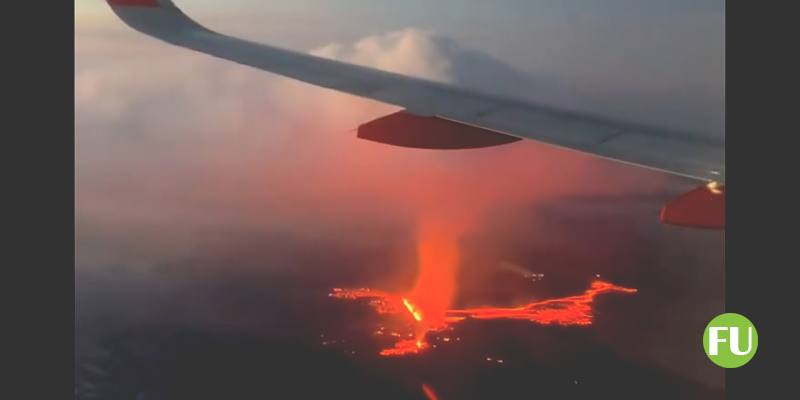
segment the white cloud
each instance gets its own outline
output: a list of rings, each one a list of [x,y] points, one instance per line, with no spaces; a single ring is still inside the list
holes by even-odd
[[[533,202],[563,194],[598,192],[612,193],[635,182],[638,191],[658,189],[660,181],[640,182],[649,173],[526,142],[490,149],[448,152],[403,149],[357,140],[353,131],[359,124],[394,111],[394,107],[312,86],[161,43],[134,33],[105,36],[102,31],[76,32],[76,206],[79,218],[116,224],[167,224],[169,228],[222,224],[246,226],[274,225],[319,231],[323,225],[358,224],[358,219],[397,218],[426,209],[444,207],[456,198],[469,213],[503,202]],[[486,55],[465,48],[428,30],[410,29],[371,36],[349,44],[332,44],[313,50],[314,54],[397,72],[484,89],[529,91],[531,87],[549,87]],[[586,177],[607,171],[603,182]]]

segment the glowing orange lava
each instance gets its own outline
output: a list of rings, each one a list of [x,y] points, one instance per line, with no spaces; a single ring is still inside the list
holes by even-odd
[[[448,319],[467,317],[477,319],[519,319],[541,324],[576,325],[591,325],[593,318],[592,304],[596,295],[613,292],[628,293],[636,293],[637,289],[621,287],[602,281],[594,281],[589,289],[580,295],[534,302],[522,306],[509,308],[497,307],[483,307],[448,311]]]
[[[382,350],[380,354],[384,356],[395,356],[417,354],[431,346],[425,340],[425,335],[429,332],[440,331],[468,318],[483,320],[498,319],[524,320],[543,325],[554,324],[564,326],[584,326],[591,325],[593,321],[593,302],[597,295],[609,293],[636,293],[637,289],[618,286],[596,279],[583,294],[528,303],[517,307],[482,307],[462,309],[450,309],[445,311],[438,325],[420,322],[413,313],[413,306],[400,307],[407,302],[403,297],[384,292],[367,289],[334,289],[330,296],[337,298],[353,300],[366,298],[370,300],[369,304],[379,313],[396,315],[413,316],[413,319],[407,317],[411,322],[415,322],[415,338],[396,342],[394,347]],[[418,335],[420,324],[425,328],[422,337]],[[401,312],[405,307],[410,313]]]
[[[439,398],[431,387],[427,384],[422,384],[422,390],[423,392],[426,396],[428,400],[438,400]]]
[[[355,300],[365,298],[370,300],[369,304],[380,314],[396,314],[403,308],[399,307],[402,303],[400,298],[385,292],[372,290],[368,288],[354,289],[348,289],[334,288],[328,296],[340,299]]]
[[[420,311],[412,304],[406,299],[404,298],[403,297],[402,301],[407,310],[409,311],[417,322],[421,322],[422,320],[422,315]]]
[[[429,347],[428,343],[421,340],[410,339],[408,340],[402,340],[395,343],[394,347],[381,350],[380,355],[385,356],[400,356],[404,355],[417,354]]]
[[[416,340],[423,342],[428,331],[439,329],[445,325],[446,314],[451,306],[456,290],[456,280],[459,257],[456,228],[447,224],[429,219],[419,227],[417,252],[418,260],[418,276],[414,287],[408,295],[404,297],[403,303],[418,323],[415,328]]]

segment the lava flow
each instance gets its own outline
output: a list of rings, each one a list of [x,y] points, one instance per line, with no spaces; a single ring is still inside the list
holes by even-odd
[[[617,286],[607,282],[596,280],[587,291],[579,295],[533,302],[522,306],[509,308],[497,307],[484,307],[455,310],[449,310],[447,314],[447,320],[451,322],[460,320],[466,317],[477,319],[515,319],[528,321],[541,324],[555,324],[567,326],[574,325],[591,325],[593,318],[593,310],[592,305],[595,297],[600,294],[615,292],[626,293],[636,293],[637,289],[628,288]]]
[[[392,347],[383,350],[379,353],[384,356],[399,356],[419,353],[436,345],[430,345],[426,340],[428,333],[452,329],[452,325],[469,318],[481,320],[496,319],[526,320],[537,324],[554,324],[566,326],[580,326],[591,325],[593,318],[593,303],[596,295],[613,292],[634,293],[638,290],[618,286],[599,280],[593,282],[587,291],[579,295],[533,302],[515,307],[483,307],[460,309],[451,308],[456,291],[456,281],[459,256],[457,241],[460,226],[434,219],[425,219],[419,229],[417,250],[418,273],[415,285],[407,294],[396,294],[364,288],[358,289],[334,289],[329,295],[334,298],[351,300],[366,299],[371,307],[380,314],[391,315],[406,329],[407,333],[389,332],[397,340]],[[382,326],[376,333],[383,336],[386,332]]]
[[[435,392],[432,388],[432,387],[427,384],[422,384],[422,390],[428,400],[438,400],[439,398]]]
[[[591,325],[593,321],[593,303],[596,296],[608,293],[636,293],[637,289],[621,287],[597,279],[583,294],[533,302],[516,307],[484,307],[446,310],[440,324],[424,324],[425,333],[421,337],[417,335],[414,339],[400,340],[391,348],[381,350],[380,355],[388,356],[416,354],[431,346],[425,340],[425,334],[442,330],[468,318],[483,320],[494,319],[507,319],[522,320],[545,325],[552,324],[564,326],[584,326]],[[401,296],[368,289],[334,289],[330,295],[335,298],[352,300],[361,299],[369,299],[369,304],[379,313],[403,316],[418,323],[415,330],[419,332],[419,321],[413,311],[413,307],[403,307],[409,301]],[[404,308],[409,313],[403,313]]]

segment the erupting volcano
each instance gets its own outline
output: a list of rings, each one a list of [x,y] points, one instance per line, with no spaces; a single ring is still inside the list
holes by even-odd
[[[352,300],[361,299],[369,299],[369,303],[378,313],[395,315],[401,318],[406,318],[414,327],[416,334],[413,339],[400,340],[391,348],[382,350],[380,354],[384,356],[393,356],[415,354],[430,347],[424,338],[428,333],[442,331],[468,318],[481,320],[498,319],[509,319],[522,320],[545,325],[552,324],[564,326],[584,326],[591,325],[593,321],[593,303],[596,296],[608,293],[636,293],[637,289],[622,287],[596,279],[584,293],[577,295],[533,302],[516,307],[484,307],[461,309],[447,309],[439,323],[428,323],[418,319],[411,312],[404,312],[403,304],[408,301],[401,296],[367,289],[334,289],[330,295],[335,298]],[[393,336],[402,337],[401,333]]]
[[[404,334],[393,332],[389,334],[399,339],[394,346],[380,351],[382,356],[395,356],[416,354],[432,346],[425,340],[428,333],[453,329],[453,325],[468,318],[480,320],[499,319],[523,320],[544,325],[552,324],[564,326],[586,326],[592,324],[594,315],[593,304],[596,296],[607,293],[636,293],[637,289],[623,287],[599,280],[592,281],[590,288],[582,294],[533,302],[513,307],[497,307],[489,306],[460,309],[451,307],[456,287],[455,283],[459,257],[456,239],[457,235],[444,224],[424,224],[419,231],[418,254],[419,271],[415,287],[407,294],[395,294],[366,288],[354,289],[335,288],[329,295],[334,298],[352,300],[367,299],[371,307],[380,314],[395,316],[411,332]],[[384,335],[384,327],[375,334]]]
[[[403,303],[416,322],[415,327],[415,349],[420,350],[426,347],[425,336],[429,331],[442,329],[446,324],[446,314],[450,307],[455,296],[457,269],[459,261],[459,256],[457,242],[457,235],[453,228],[446,224],[429,222],[422,225],[418,233],[418,275],[416,283],[411,292],[402,299]]]

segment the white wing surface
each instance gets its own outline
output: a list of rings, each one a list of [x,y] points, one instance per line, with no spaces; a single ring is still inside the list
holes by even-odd
[[[725,182],[724,141],[621,121],[590,114],[575,112],[488,94],[431,81],[336,61],[240,39],[211,31],[190,19],[169,0],[107,0],[116,14],[132,28],[172,44],[316,85],[402,107],[411,115],[433,118],[484,130],[488,133],[538,141],[618,161],[705,181]]]

